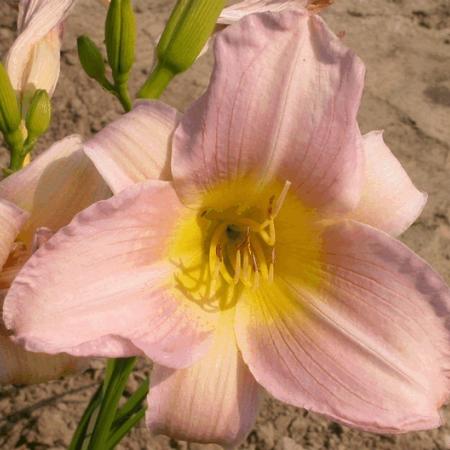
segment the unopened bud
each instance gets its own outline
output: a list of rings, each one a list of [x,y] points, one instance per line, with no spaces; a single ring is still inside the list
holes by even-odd
[[[21,118],[19,107],[16,96],[8,75],[3,65],[0,62],[0,130],[4,135],[9,134],[17,130],[20,124]]]
[[[107,15],[105,26],[105,39],[108,61],[112,70],[114,79],[118,84],[122,84],[128,79],[128,75],[134,62],[135,53],[136,31],[136,23],[131,0],[111,0]]]
[[[217,20],[225,4],[225,0],[178,0],[160,39],[156,50],[157,56],[157,63],[149,77],[139,91],[138,98],[158,98],[174,76],[188,69],[195,61],[205,46],[208,40],[215,29]]]
[[[177,73],[187,70],[194,62],[204,47],[215,28],[217,20],[225,4],[224,0],[179,0],[171,15],[157,47],[157,54],[159,62],[163,65],[170,68]]]
[[[26,126],[28,134],[28,140],[34,140],[46,132],[49,127],[51,120],[51,105],[50,98],[46,90],[38,89],[34,94],[29,107],[26,118]]]
[[[81,64],[84,70],[88,76],[98,81],[103,81],[105,78],[105,70],[106,72],[105,63],[103,57],[99,49],[93,41],[89,37],[85,36],[80,36],[77,40],[77,44],[78,54]]]

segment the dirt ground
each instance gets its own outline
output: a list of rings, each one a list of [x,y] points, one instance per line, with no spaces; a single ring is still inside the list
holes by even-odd
[[[402,238],[406,243],[430,262],[450,281],[450,0],[335,0],[335,5],[323,15],[336,32],[345,31],[345,41],[358,52],[367,65],[367,83],[360,114],[362,132],[384,128],[386,140],[421,189],[429,193],[429,202],[422,216]],[[96,361],[88,371],[81,375],[47,384],[25,387],[10,386],[0,389],[0,449],[62,450],[66,448],[78,420],[102,373],[103,361]],[[283,405],[272,399],[267,399],[255,427],[241,448],[264,450],[305,450],[309,449],[352,450],[427,450],[450,449],[450,407],[443,411],[446,425],[437,430],[395,436],[381,436],[352,430],[296,408]],[[120,106],[81,72],[76,53],[76,36],[87,33],[100,44],[105,11],[101,3],[93,0],[81,0],[67,23],[62,58],[62,74],[54,99],[54,115],[52,127],[40,144],[41,151],[52,141],[76,132],[88,137],[120,114]],[[132,80],[132,87],[135,91],[148,73],[152,59],[152,43],[161,31],[174,0],[135,0],[139,28],[138,57]],[[182,110],[201,94],[207,85],[212,61],[211,55],[207,55],[169,87],[162,99]],[[165,437],[152,437],[141,423],[120,445],[119,449],[201,449],[198,445],[175,442]],[[16,1],[4,0],[0,4],[0,54],[2,59],[15,36]],[[128,388],[132,391],[150,370],[149,364],[143,361],[131,380]],[[1,152],[0,161],[5,161],[5,152]]]

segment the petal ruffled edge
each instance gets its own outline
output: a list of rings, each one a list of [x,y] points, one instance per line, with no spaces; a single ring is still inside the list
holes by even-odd
[[[405,246],[388,235],[367,225],[347,220],[326,228],[323,234],[324,248],[322,268],[316,270],[321,282],[314,290],[293,279],[281,277],[274,287],[266,286],[257,293],[257,298],[238,303],[236,329],[238,346],[257,381],[278,399],[319,413],[350,426],[373,432],[396,433],[433,428],[442,424],[438,409],[448,399],[450,386],[449,377],[450,361],[448,320],[450,315],[450,290],[441,277],[425,262]]]
[[[362,141],[356,118],[362,91],[364,76],[364,66],[358,57],[331,32],[321,18],[301,11],[286,11],[278,14],[268,13],[252,14],[220,34],[215,41],[216,63],[208,90],[184,115],[174,134],[172,171],[176,188],[184,202],[191,205],[197,203],[200,193],[211,190],[218,184],[239,183],[241,178],[254,177],[259,185],[275,180],[284,183],[287,179],[292,183],[291,187],[308,207],[343,213],[355,208],[359,202],[363,178],[363,162]]]
[[[359,204],[355,210],[348,214],[348,218],[371,225],[394,236],[398,236],[408,229],[411,225],[420,215],[426,204],[428,196],[416,188],[401,164],[384,142],[382,131],[373,131],[363,136],[363,148],[365,156],[365,173],[363,190]]]
[[[69,225],[61,229],[31,256],[13,282],[5,300],[3,316],[6,327],[14,332],[15,340],[25,346],[27,350],[52,354],[64,352],[77,356],[95,356],[122,357],[145,354],[157,363],[178,368],[191,365],[207,351],[210,345],[214,328],[214,317],[205,311],[196,303],[184,298],[176,287],[174,273],[177,267],[167,256],[167,247],[172,240],[174,227],[178,225],[179,214],[186,212],[170,183],[161,181],[148,181],[134,185],[109,199],[98,202],[78,214]]]

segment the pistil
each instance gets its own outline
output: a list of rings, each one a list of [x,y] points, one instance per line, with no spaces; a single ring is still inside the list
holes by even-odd
[[[280,194],[276,199],[273,195],[269,200],[267,211],[267,219],[259,222],[250,217],[237,213],[238,208],[220,212],[211,209],[203,211],[201,216],[217,224],[212,232],[209,249],[209,269],[213,287],[217,282],[220,275],[228,285],[235,286],[241,282],[244,286],[255,288],[259,287],[261,279],[270,281],[274,280],[275,250],[276,235],[275,230],[275,220],[285,201],[291,183],[287,180]]]

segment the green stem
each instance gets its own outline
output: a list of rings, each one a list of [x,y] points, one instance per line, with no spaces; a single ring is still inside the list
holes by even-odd
[[[72,438],[72,440],[67,450],[81,450],[83,447],[83,445],[91,418],[93,413],[97,409],[101,402],[102,398],[102,385],[100,385],[91,399],[87,407],[84,412],[82,417]]]
[[[10,153],[10,161],[8,169],[11,173],[21,169],[23,165],[26,154],[23,150],[23,144],[24,146],[22,130],[18,129],[8,134],[4,134],[5,141]]]
[[[15,172],[19,170],[23,167],[24,160],[26,155],[22,154],[22,152],[14,151],[11,154],[10,161],[8,169],[12,172]]]
[[[149,77],[141,88],[138,94],[139,98],[155,99],[159,98],[167,86],[174,77],[175,73],[161,63],[158,63],[153,70]]]
[[[88,450],[105,450],[107,447],[107,443],[118,405],[127,381],[136,361],[136,358],[121,358],[113,360],[114,367],[108,384],[105,391],[100,409],[90,441]]]
[[[116,95],[125,111],[128,112],[130,111],[132,107],[132,103],[129,95],[127,82],[124,83],[118,84],[115,87],[115,89]]]
[[[145,413],[145,409],[143,408],[136,413],[132,416],[112,433],[107,443],[107,449],[112,450],[122,439],[129,431],[132,428],[144,417]]]

